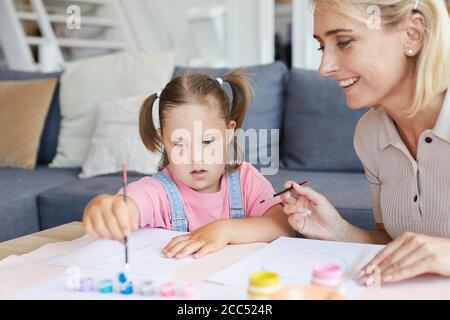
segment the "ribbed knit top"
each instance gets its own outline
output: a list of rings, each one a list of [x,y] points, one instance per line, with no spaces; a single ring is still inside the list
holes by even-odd
[[[424,131],[420,137],[416,159],[411,154],[402,140],[392,119],[382,108],[372,109],[360,120],[357,126],[354,141],[355,149],[364,166],[369,183],[372,195],[374,213],[376,222],[384,225],[385,229],[391,237],[395,238],[406,232],[413,232],[432,236],[450,238],[450,90],[447,90],[446,96],[437,121],[433,129]]]

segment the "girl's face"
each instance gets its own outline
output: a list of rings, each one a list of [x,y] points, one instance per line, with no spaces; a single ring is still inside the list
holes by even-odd
[[[348,106],[353,109],[378,105],[389,104],[392,97],[407,85],[411,85],[411,63],[405,54],[405,33],[401,31],[391,30],[384,28],[369,28],[369,25],[356,21],[333,12],[317,9],[315,15],[314,37],[320,44],[320,48],[323,52],[320,68],[320,75],[331,77],[338,82],[346,96]]]
[[[231,141],[236,124],[233,120],[227,124],[225,120],[221,117],[218,108],[212,108],[205,106],[192,104],[178,107],[168,110],[165,118],[165,122],[162,134],[163,144],[169,159],[169,167],[172,173],[183,183],[192,189],[202,193],[213,193],[219,191],[221,178],[225,171],[227,145]]]

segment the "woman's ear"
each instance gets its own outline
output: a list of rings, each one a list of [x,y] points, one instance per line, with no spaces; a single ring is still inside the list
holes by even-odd
[[[425,31],[425,20],[422,14],[418,13],[414,13],[408,21],[405,29],[406,33],[405,50],[405,54],[409,57],[414,57],[422,50],[424,43],[426,29]]]

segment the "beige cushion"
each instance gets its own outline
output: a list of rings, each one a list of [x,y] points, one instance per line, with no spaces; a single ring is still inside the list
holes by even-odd
[[[28,169],[34,169],[36,165],[39,143],[55,88],[57,83],[57,79],[46,79],[23,81],[0,82],[0,167],[14,167]]]
[[[95,121],[95,114],[97,105],[102,102],[125,98],[138,95],[148,95],[162,89],[171,80],[175,61],[175,55],[169,52],[155,54],[137,53],[128,53],[124,52],[70,62],[64,65],[64,72],[61,78],[61,88],[60,92],[61,112],[62,117],[60,134],[58,140],[57,154],[50,166],[59,168],[76,167],[81,167],[88,154]]]

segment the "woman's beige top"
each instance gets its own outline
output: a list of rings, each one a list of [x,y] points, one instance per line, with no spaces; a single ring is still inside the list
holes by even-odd
[[[411,232],[440,237],[450,238],[450,90],[447,90],[446,96],[434,129],[423,132],[418,145],[417,162],[411,155],[401,138],[392,119],[382,108],[372,109],[358,123],[354,139],[355,149],[365,168],[372,194],[374,213],[376,222],[384,225],[385,229],[391,237],[395,238],[406,232]]]

